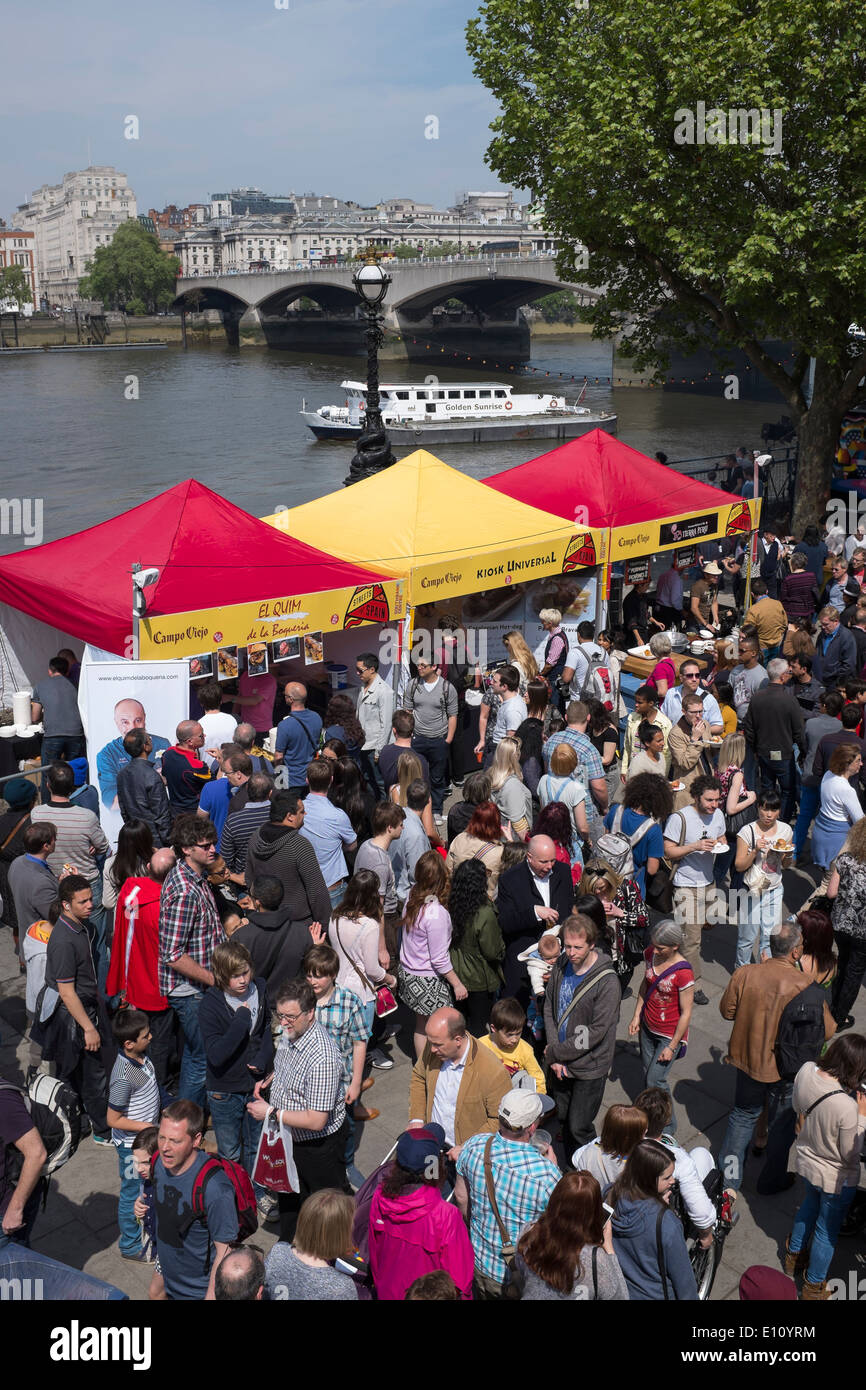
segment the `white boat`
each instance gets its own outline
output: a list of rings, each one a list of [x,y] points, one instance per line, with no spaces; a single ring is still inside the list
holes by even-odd
[[[600,426],[610,433],[616,433],[616,415],[568,402],[564,396],[548,393],[516,393],[510,383],[484,381],[463,383],[381,384],[379,394],[383,421],[394,443],[478,442],[492,438],[572,438]],[[363,383],[346,380],[340,384],[345,396],[343,405],[325,405],[314,411],[307,410],[305,401],[300,415],[318,439],[355,439],[362,433],[366,408],[366,388]]]

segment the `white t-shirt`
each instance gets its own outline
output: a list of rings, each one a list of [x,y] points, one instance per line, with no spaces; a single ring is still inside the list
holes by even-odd
[[[770,887],[777,887],[782,883],[781,854],[773,849],[758,852],[755,862],[770,881]],[[756,847],[756,838],[765,835],[755,821],[743,827],[738,833],[737,838],[743,841],[749,851]],[[772,833],[773,841],[783,841],[787,844],[793,844],[793,831],[791,826],[779,820],[771,832],[766,832],[767,837]]]
[[[704,838],[715,838],[725,835],[725,819],[721,810],[717,809],[709,815],[698,813],[693,804],[672,813],[664,828],[664,838],[677,843],[692,843]],[[673,880],[676,886],[709,886],[713,880],[713,868],[714,854],[709,850],[704,852],[696,850],[676,861]],[[685,819],[685,832],[684,836],[680,816]]]
[[[238,721],[230,714],[220,711],[210,711],[201,716],[199,722],[205,734],[205,741],[202,751],[212,748],[219,749],[222,743],[233,741]]]
[[[506,734],[517,730],[527,717],[527,707],[524,701],[517,693],[501,701],[493,731],[493,745],[499,744]]]

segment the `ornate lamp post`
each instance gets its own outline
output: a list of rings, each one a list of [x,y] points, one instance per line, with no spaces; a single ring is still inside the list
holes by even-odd
[[[353,277],[353,283],[361,301],[367,318],[367,378],[366,411],[363,431],[356,444],[356,450],[351,462],[349,476],[343,481],[346,486],[371,476],[396,462],[382,419],[379,399],[378,350],[384,339],[381,316],[379,310],[392,279],[380,266],[376,252],[371,248],[364,255],[364,263]]]

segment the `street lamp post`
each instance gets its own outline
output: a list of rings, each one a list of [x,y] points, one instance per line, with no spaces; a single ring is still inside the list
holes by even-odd
[[[382,420],[379,397],[378,352],[384,338],[379,310],[392,279],[380,266],[375,252],[371,249],[364,253],[364,263],[353,277],[353,283],[361,301],[367,318],[366,336],[367,344],[367,379],[366,408],[363,431],[357,442],[348,477],[343,481],[346,486],[372,476],[395,463],[390,441]]]

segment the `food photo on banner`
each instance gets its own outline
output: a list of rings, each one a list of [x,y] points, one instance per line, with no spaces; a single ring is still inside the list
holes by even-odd
[[[189,663],[184,660],[159,662],[103,661],[88,659],[92,650],[87,648],[82,666],[79,703],[87,737],[90,781],[99,788],[101,824],[110,842],[115,844],[122,820],[117,804],[117,771],[130,759],[123,746],[124,736],[134,728],[146,729],[154,743],[151,759],[158,765],[161,754],[174,743],[177,725],[188,716]]]

